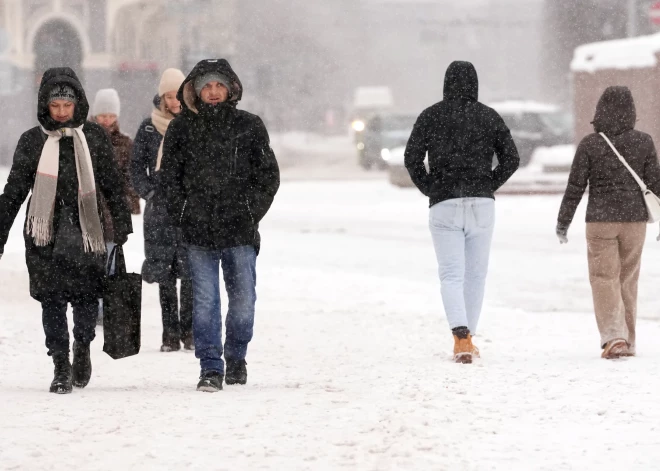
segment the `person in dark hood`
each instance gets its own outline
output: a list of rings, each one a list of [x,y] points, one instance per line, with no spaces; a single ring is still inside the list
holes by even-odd
[[[654,194],[660,195],[660,167],[653,140],[648,134],[635,130],[636,114],[632,93],[627,87],[614,86],[606,89],[598,102],[593,122],[594,132],[583,139],[578,146],[571,169],[568,183],[559,212],[556,232],[561,244],[568,242],[567,233],[586,188],[589,187],[589,197],[586,215],[586,229],[589,269],[595,313],[601,338],[602,357],[608,359],[634,355],[636,351],[635,334],[638,285],[642,252],[646,234],[646,225],[649,218],[643,195],[639,185],[605,139],[606,136],[614,147]]]
[[[472,356],[478,356],[478,350],[472,343],[482,308],[491,242],[495,223],[494,194],[514,173],[519,165],[519,156],[509,130],[497,112],[478,101],[478,77],[474,66],[468,62],[453,62],[447,70],[444,85],[444,99],[422,112],[415,124],[405,151],[405,164],[415,185],[430,201],[430,228],[438,262],[444,308],[454,337],[454,360],[461,363],[472,363]],[[493,169],[493,155],[497,156],[499,164]],[[428,172],[424,162],[428,152]]]
[[[26,259],[30,280],[30,295],[42,304],[42,318],[48,352],[55,364],[55,376],[50,388],[52,393],[70,393],[73,386],[84,388],[91,378],[90,342],[94,339],[98,308],[97,299],[101,297],[105,273],[105,247],[100,198],[105,199],[113,220],[116,244],[123,245],[132,231],[131,216],[124,197],[123,179],[114,161],[112,145],[106,132],[98,124],[85,122],[89,107],[84,91],[75,73],[69,68],[50,69],[43,75],[38,96],[38,126],[24,133],[18,142],[10,174],[0,200],[0,256],[3,252],[11,228],[23,202],[31,191],[24,231]],[[74,322],[73,366],[69,359],[70,346],[66,312],[68,303],[72,305]]]
[[[181,105],[177,98],[178,91],[185,78],[180,70],[171,68],[164,71],[160,81],[151,116],[143,121],[136,135],[132,165],[132,174],[136,189],[142,198],[146,200],[144,220],[145,254],[146,258],[142,268],[143,279],[148,283],[158,283],[163,327],[161,352],[179,351],[183,342],[184,350],[194,350],[192,316],[193,305],[192,294],[192,285],[188,265],[187,256],[180,232],[172,223],[168,215],[163,193],[158,191],[163,155],[163,141],[169,126],[181,110]],[[177,279],[181,279],[180,300],[177,291]]]
[[[223,374],[226,384],[245,384],[247,380],[246,357],[248,345],[253,335],[256,294],[256,261],[260,246],[259,224],[271,206],[280,184],[278,164],[271,148],[266,127],[259,117],[236,108],[243,94],[242,83],[225,59],[200,61],[179,88],[178,97],[183,109],[170,125],[164,143],[161,189],[172,221],[181,228],[187,248],[193,283],[193,319],[196,355],[202,365],[198,390],[212,392],[222,390]],[[229,302],[226,324],[225,363],[222,358],[223,353],[219,285],[219,268],[221,264]]]

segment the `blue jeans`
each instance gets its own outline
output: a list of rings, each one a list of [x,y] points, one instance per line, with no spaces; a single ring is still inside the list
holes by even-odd
[[[252,340],[254,323],[256,296],[256,262],[257,254],[254,246],[244,246],[221,250],[211,250],[194,246],[188,246],[188,254],[192,276],[193,292],[193,330],[195,345],[195,353],[200,362],[202,372],[213,371],[224,374],[221,309],[219,271],[221,264],[228,298],[228,310],[226,322],[226,341],[224,347],[225,360],[241,360],[246,358],[248,343]]]
[[[445,311],[451,329],[458,327],[468,327],[472,335],[476,333],[483,302],[495,216],[494,200],[489,198],[462,198],[444,201],[431,207],[429,223],[438,263],[442,297]]]

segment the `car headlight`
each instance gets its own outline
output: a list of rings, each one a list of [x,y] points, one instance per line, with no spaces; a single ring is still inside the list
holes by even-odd
[[[390,150],[386,148],[385,148],[381,150],[381,156],[384,161],[389,161],[389,160],[391,156]]]
[[[366,126],[364,121],[360,120],[356,120],[352,122],[352,128],[357,132],[363,132]]]
[[[357,144],[357,149],[360,150],[364,150],[365,147],[364,143],[361,142]]]

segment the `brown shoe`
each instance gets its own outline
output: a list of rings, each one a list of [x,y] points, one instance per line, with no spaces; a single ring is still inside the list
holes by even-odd
[[[454,335],[455,344],[454,349],[454,361],[457,363],[468,364],[472,363],[472,359],[475,351],[474,345],[472,344],[471,335],[468,334],[467,338],[462,339]],[[478,349],[477,352],[478,355]]]
[[[602,358],[607,359],[615,359],[619,358],[623,356],[628,356],[629,351],[627,342],[622,339],[615,339],[608,342],[603,349]]]

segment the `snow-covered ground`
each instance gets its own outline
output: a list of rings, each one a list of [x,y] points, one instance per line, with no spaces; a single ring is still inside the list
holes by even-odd
[[[362,180],[369,179],[374,180],[387,178],[385,173],[376,171],[365,171],[358,164],[358,154],[352,138],[348,135],[327,136],[309,133],[292,132],[271,135],[271,144],[278,158],[284,181],[301,180]]]
[[[101,351],[102,337],[93,343],[94,376],[86,389],[64,397],[47,393],[53,367],[45,354],[39,305],[29,298],[19,222],[14,228],[0,268],[0,468],[10,470],[128,469],[291,470],[357,469],[362,470],[585,470],[656,469],[660,458],[660,378],[660,300],[657,296],[660,268],[655,265],[660,249],[650,232],[642,269],[638,358],[613,362],[601,361],[588,284],[582,211],[570,232],[570,245],[560,247],[553,234],[559,196],[500,197],[487,301],[478,343],[484,358],[472,365],[456,365],[449,360],[452,342],[443,314],[434,255],[427,227],[427,201],[414,191],[397,189],[382,181],[285,182],[263,227],[263,250],[259,260],[259,294],[256,334],[248,355],[249,383],[214,395],[195,392],[199,364],[191,353],[160,353],[160,316],[155,286],[144,285],[143,352],[135,357],[114,362]],[[142,259],[140,218],[135,219],[136,233],[128,243],[129,269],[138,270]]]

